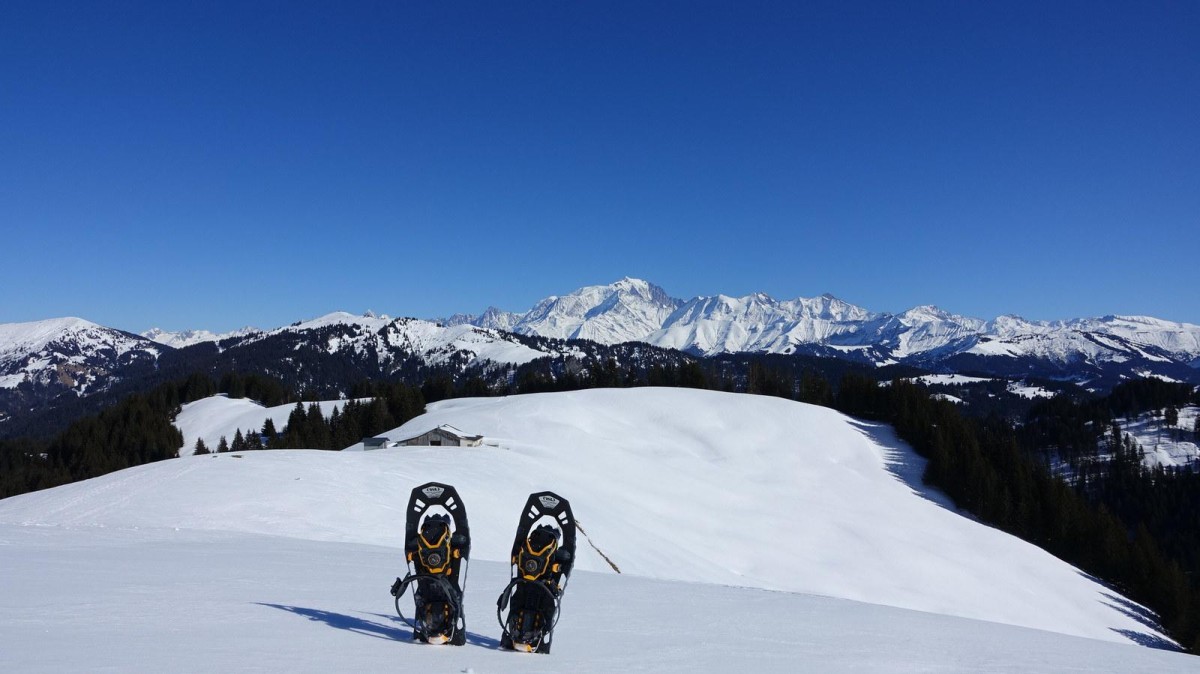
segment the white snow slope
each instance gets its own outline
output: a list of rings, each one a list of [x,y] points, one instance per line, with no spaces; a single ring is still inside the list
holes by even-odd
[[[915,489],[922,464],[884,428],[854,421],[835,412],[773,398],[675,389],[631,389],[442,401],[408,427],[450,423],[499,445],[474,448],[400,448],[370,452],[268,451],[170,460],[0,502],[0,671],[114,670],[119,671],[318,671],[341,670],[524,671],[722,671],[750,666],[763,671],[1196,671],[1197,659],[1129,644],[1165,643],[1140,608],[1034,547],[956,514]],[[474,541],[467,593],[469,644],[463,648],[415,646],[396,619],[386,589],[403,568],[400,553],[405,500],[410,488],[433,478],[456,485],[470,514]],[[497,651],[494,599],[507,577],[507,548],[526,494],[548,487],[571,499],[582,529],[577,566],[552,656],[522,656]],[[601,550],[625,572],[618,577],[591,545]]]
[[[210,451],[216,451],[221,436],[231,443],[237,431],[260,431],[267,419],[271,419],[279,432],[283,432],[290,415],[295,408],[295,404],[286,404],[267,408],[252,400],[231,398],[222,394],[184,404],[173,423],[184,436],[184,443],[178,452],[182,456],[193,455],[197,439],[203,439]],[[347,400],[323,401],[317,403],[327,419],[335,409],[340,409]],[[310,403],[304,403],[306,410]]]
[[[1123,432],[1131,435],[1141,448],[1143,453],[1143,463],[1148,467],[1162,466],[1167,468],[1193,466],[1200,462],[1200,443],[1192,432],[1200,415],[1200,407],[1188,406],[1179,410],[1178,424],[1174,427],[1168,427],[1163,416],[1141,416],[1134,418],[1124,418],[1117,420]]]

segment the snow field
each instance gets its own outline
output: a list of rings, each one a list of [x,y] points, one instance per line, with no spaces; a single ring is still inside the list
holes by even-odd
[[[398,448],[368,452],[269,451],[186,458],[139,467],[93,480],[0,501],[0,523],[94,527],[170,528],[269,534],[305,539],[401,547],[405,501],[412,487],[433,479],[456,485],[472,520],[473,559],[505,562],[521,504],[530,492],[551,489],[570,499],[586,536],[579,537],[578,570],[613,573],[594,545],[627,574],[649,578],[760,588],[827,596],[1122,642],[1162,640],[1113,593],[1039,549],[950,511],[918,483],[923,463],[885,427],[858,422],[833,411],[774,398],[694,390],[644,388],[443,401],[388,436],[398,440],[447,422],[494,445],[474,448]]]
[[[249,399],[228,398],[222,394],[183,405],[174,423],[184,436],[184,443],[179,452],[181,456],[191,456],[194,452],[197,439],[203,439],[209,450],[214,453],[222,436],[231,444],[237,431],[259,432],[268,418],[272,420],[277,430],[283,432],[290,414],[296,408],[294,403],[267,408]],[[341,409],[347,400],[317,402],[326,419],[330,416],[334,409]],[[309,403],[305,403],[303,407],[308,408]]]
[[[505,564],[471,560],[465,594],[468,644],[460,648],[412,643],[410,630],[397,618],[387,587],[402,570],[402,552],[396,548],[225,532],[154,529],[0,525],[0,549],[6,573],[0,574],[0,671],[27,673],[85,671],[206,673],[216,671],[281,672],[375,671],[580,673],[637,672],[922,672],[969,673],[1106,672],[1170,674],[1197,671],[1193,656],[825,597],[583,572],[574,573],[550,656],[500,652],[494,601],[509,577]]]

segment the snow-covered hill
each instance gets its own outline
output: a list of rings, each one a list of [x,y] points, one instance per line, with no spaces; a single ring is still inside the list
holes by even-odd
[[[289,404],[267,407],[248,399],[229,398],[224,395],[216,395],[183,405],[173,423],[184,436],[184,443],[179,449],[180,457],[193,455],[197,440],[202,440],[210,450],[215,451],[222,436],[230,443],[240,429],[244,435],[247,431],[260,432],[268,418],[280,432],[285,428],[290,415],[295,408],[295,404]],[[323,401],[318,403],[323,415],[328,418],[335,409],[341,409],[347,400]]]
[[[680,389],[614,389],[443,402],[389,435],[401,437],[444,423],[485,436],[485,446],[474,448],[399,448],[369,452],[269,451],[184,458],[138,467],[92,480],[0,501],[0,523],[60,532],[98,529],[232,532],[401,548],[405,498],[411,487],[433,478],[457,485],[472,519],[474,561],[504,562],[521,502],[530,491],[551,488],[570,498],[584,532],[576,568],[586,572],[613,574],[601,551],[627,575],[669,581],[751,587],[836,598],[1116,642],[1163,643],[1162,635],[1147,625],[1144,611],[1067,565],[1032,546],[952,512],[918,484],[922,463],[885,428],[858,422],[830,410],[772,398]],[[810,611],[814,599],[776,600],[752,593],[743,597],[762,610]],[[719,611],[706,623],[733,647],[751,649]],[[676,635],[678,614],[701,610],[689,600],[663,611],[663,628]],[[624,605],[576,609],[598,620],[626,612]],[[264,603],[319,608],[272,594]],[[358,580],[384,591],[378,570]],[[692,591],[670,590],[680,602]],[[345,616],[350,606],[324,608]],[[805,620],[801,615],[782,615],[780,621]],[[774,616],[750,612],[769,623]],[[770,648],[798,648],[794,642]]]
[[[1143,452],[1143,463],[1150,468],[1159,466],[1170,468],[1200,465],[1200,441],[1193,432],[1200,414],[1200,407],[1188,406],[1179,410],[1177,426],[1168,427],[1165,420],[1162,416],[1141,415],[1135,418],[1123,418],[1116,420],[1123,432],[1131,435]]]

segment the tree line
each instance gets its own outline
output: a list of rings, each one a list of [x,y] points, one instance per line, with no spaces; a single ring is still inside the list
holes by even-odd
[[[283,447],[296,448],[341,449],[371,435],[393,428],[422,413],[425,405],[419,388],[401,383],[364,383],[355,387],[351,393],[359,398],[346,401],[326,419],[316,403],[303,404],[314,395],[310,392],[295,393],[268,376],[227,373],[216,380],[202,373],[157,386],[146,393],[134,394],[92,416],[81,418],[50,439],[23,438],[0,440],[0,499],[103,475],[121,469],[176,457],[185,440],[173,422],[184,404],[218,394],[251,398],[268,407],[295,401],[296,405],[284,429],[276,432],[271,422],[262,429],[239,429],[230,445],[227,441],[210,448],[202,444],[191,448],[201,453]]]

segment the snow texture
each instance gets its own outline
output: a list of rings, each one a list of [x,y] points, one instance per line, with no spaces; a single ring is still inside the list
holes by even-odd
[[[9,609],[0,657],[47,652],[58,637],[36,627],[66,621],[84,642],[111,640],[115,630],[141,645],[143,627],[159,639],[146,662],[162,662],[173,641],[203,649],[204,638],[244,629],[251,637],[216,646],[208,666],[232,666],[285,632],[314,653],[351,634],[403,641],[403,629],[389,618],[385,589],[400,568],[405,500],[411,487],[433,479],[456,485],[472,518],[473,560],[487,579],[468,588],[477,633],[467,655],[429,655],[437,649],[403,650],[404,658],[507,669],[506,661],[485,660],[496,633],[487,629],[520,505],[528,493],[550,488],[570,498],[581,526],[577,584],[592,589],[568,594],[563,639],[556,643],[553,665],[534,659],[530,666],[609,672],[641,657],[675,671],[715,671],[738,654],[778,672],[796,657],[819,657],[817,668],[901,671],[911,666],[878,645],[906,643],[927,626],[938,630],[901,649],[916,659],[913,671],[1034,671],[1091,651],[1110,654],[1109,660],[1084,659],[1119,672],[1176,662],[1148,649],[1110,650],[1102,642],[1169,645],[1143,609],[1038,548],[953,512],[918,480],[924,464],[885,427],[856,421],[831,410],[774,398],[695,390],[642,388],[441,401],[426,414],[385,435],[400,438],[446,422],[486,440],[476,448],[394,448],[371,452],[267,451],[180,458],[0,501],[6,559],[23,559],[3,575],[17,590],[0,594]],[[169,636],[147,627],[169,603],[184,617]],[[94,587],[78,598],[68,592],[77,581]],[[179,584],[168,598],[159,585]],[[344,544],[322,546],[277,538]],[[209,421],[184,423],[195,432]],[[38,600],[43,591],[63,602]],[[963,641],[947,648],[950,633]]]
[[[97,671],[156,674],[163,672],[497,672],[606,674],[612,672],[726,673],[731,672],[920,672],[971,673],[1106,672],[1170,674],[1196,671],[1196,659],[1181,654],[824,597],[586,572],[574,573],[550,656],[499,651],[494,601],[509,576],[506,564],[471,561],[465,598],[468,636],[466,647],[430,646],[411,642],[409,629],[397,618],[387,588],[402,568],[401,551],[393,547],[195,530],[0,525],[0,670],[27,674]],[[210,463],[236,462],[227,456]],[[200,463],[205,457],[177,460]]]

